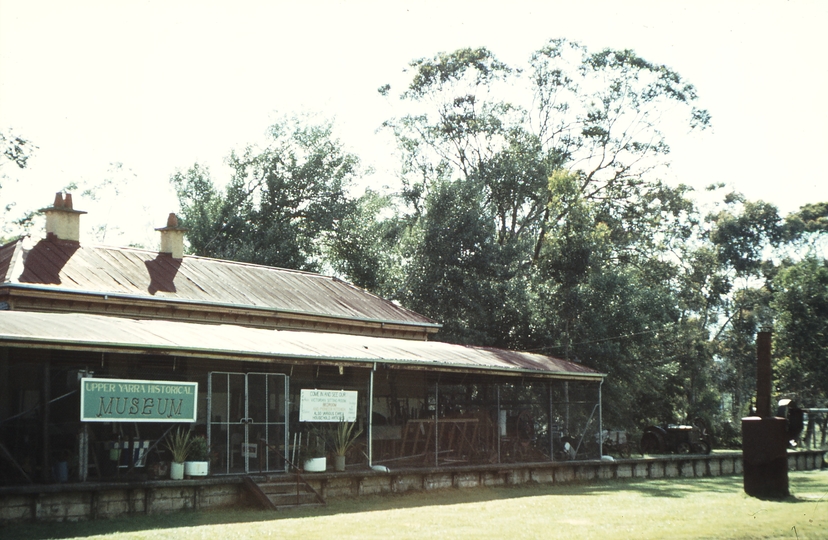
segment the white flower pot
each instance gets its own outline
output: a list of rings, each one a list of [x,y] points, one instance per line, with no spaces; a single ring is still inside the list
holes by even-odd
[[[326,469],[326,457],[322,457],[320,458],[311,458],[305,461],[303,467],[304,471],[309,472],[324,472]]]
[[[187,476],[207,476],[209,469],[209,461],[186,461],[184,464],[184,474]]]
[[[172,462],[170,468],[170,478],[173,480],[179,480],[183,479],[184,475],[184,463]]]

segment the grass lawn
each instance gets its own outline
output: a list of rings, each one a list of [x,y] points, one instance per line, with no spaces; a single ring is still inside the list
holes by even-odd
[[[760,538],[828,538],[828,471],[790,472],[791,497],[783,501],[758,500],[744,495],[741,477],[595,483],[560,486],[539,485],[497,488],[458,489],[332,501],[326,508],[276,513],[248,509],[180,513],[78,523],[14,525],[0,530],[0,538],[17,539],[73,538],[154,539],[342,538],[422,539],[427,538],[561,538],[565,539]]]

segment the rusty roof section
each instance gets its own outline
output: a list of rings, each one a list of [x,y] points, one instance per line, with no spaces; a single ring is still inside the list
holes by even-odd
[[[408,325],[434,330],[441,325],[428,318],[336,278],[311,273],[237,262],[190,256],[176,259],[168,255],[141,249],[81,245],[76,242],[44,239],[33,245],[25,238],[0,247],[0,287],[33,287],[38,289],[98,295],[160,300],[168,302],[182,301],[205,305],[236,307],[353,320]]]
[[[245,361],[306,361],[364,365],[387,364],[410,368],[422,367],[467,372],[497,372],[503,374],[532,375],[572,379],[601,380],[603,375],[587,367],[546,355],[435,342],[354,335],[324,334],[313,332],[243,327],[235,325],[211,325],[187,322],[131,319],[120,317],[74,313],[45,313],[0,311],[0,345],[43,348],[48,347],[96,351],[111,351],[189,356]]]

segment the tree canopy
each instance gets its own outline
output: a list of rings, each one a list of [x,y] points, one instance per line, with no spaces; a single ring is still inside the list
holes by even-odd
[[[755,367],[754,334],[759,327],[786,320],[775,313],[778,272],[778,256],[807,241],[812,247],[825,229],[825,205],[815,203],[784,219],[772,204],[728,194],[719,210],[703,215],[686,186],[668,186],[659,177],[670,156],[669,127],[682,124],[689,130],[707,128],[711,115],[699,105],[696,89],[671,68],[647,61],[631,50],[592,50],[565,40],[554,40],[532,55],[527,66],[507,66],[486,48],[457,50],[410,62],[409,83],[398,95],[405,113],[383,124],[395,135],[402,160],[400,204],[394,219],[399,228],[397,287],[387,287],[400,301],[444,323],[439,339],[535,350],[581,362],[608,374],[605,416],[610,424],[641,428],[649,422],[687,421],[697,417],[722,425],[747,413]],[[726,395],[734,407],[723,412],[720,404]],[[384,85],[379,92],[391,97],[392,86]]]
[[[713,211],[699,209],[691,188],[662,181],[675,132],[704,129],[712,122],[694,86],[669,67],[649,61],[630,50],[591,50],[563,39],[549,41],[520,65],[507,65],[486,48],[467,48],[413,60],[405,70],[406,84],[400,89],[385,84],[379,89],[397,112],[381,126],[396,142],[401,166],[394,190],[368,188],[367,170],[335,135],[333,123],[302,116],[280,118],[269,130],[266,143],[229,152],[230,180],[222,184],[200,163],[172,174],[191,254],[304,270],[333,272],[377,294],[399,302],[444,324],[437,340],[535,351],[579,362],[606,373],[604,425],[636,431],[650,424],[703,418],[722,432],[748,410],[755,386],[755,333],[769,326],[776,331],[779,391],[806,404],[827,405],[828,263],[823,255],[828,222],[828,202],[816,201],[785,217],[770,203],[726,193]],[[25,167],[35,147],[27,139],[0,132],[3,166]]]
[[[284,119],[270,128],[270,144],[263,148],[250,146],[240,153],[232,152],[228,160],[234,174],[224,191],[215,185],[208,170],[197,164],[186,171],[174,174],[171,180],[178,194],[184,226],[190,229],[188,236],[191,249],[201,255],[304,270],[318,270],[321,264],[322,246],[328,236],[335,232],[339,223],[353,211],[353,203],[345,193],[349,184],[357,174],[359,163],[357,157],[345,151],[341,143],[332,136],[330,123],[313,124],[305,123],[299,118]]]

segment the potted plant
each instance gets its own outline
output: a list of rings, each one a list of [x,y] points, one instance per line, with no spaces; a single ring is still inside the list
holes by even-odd
[[[325,449],[325,439],[318,431],[314,430],[308,433],[306,446],[302,449],[301,453],[303,465],[303,470],[307,472],[325,472],[327,464]]]
[[[172,453],[172,461],[170,469],[170,479],[177,480],[183,479],[184,473],[184,464],[190,451],[191,439],[189,430],[183,430],[179,427],[175,433],[168,435],[165,444],[166,448]]]
[[[184,474],[187,476],[207,476],[209,470],[210,448],[206,438],[201,436],[191,438],[187,460],[184,464]]]
[[[361,428],[357,427],[355,423],[349,422],[339,422],[330,432],[331,445],[334,453],[334,469],[341,472],[345,470],[345,458],[348,451],[353,445],[362,432]]]

